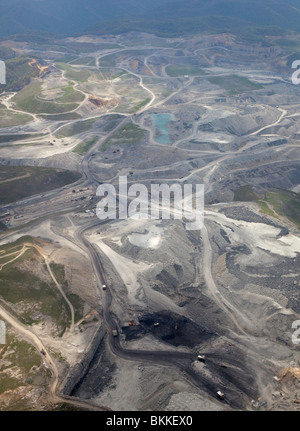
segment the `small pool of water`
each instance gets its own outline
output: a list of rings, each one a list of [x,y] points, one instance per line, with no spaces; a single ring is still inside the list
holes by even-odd
[[[169,144],[171,143],[168,130],[167,129],[168,124],[172,121],[172,115],[168,113],[159,113],[157,114],[153,114],[152,120],[153,119],[154,126],[158,129],[159,133],[159,136],[155,138],[156,141],[163,144]]]

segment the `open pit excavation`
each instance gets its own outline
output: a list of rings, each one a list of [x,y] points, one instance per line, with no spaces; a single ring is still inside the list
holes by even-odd
[[[42,42],[0,42],[0,47],[26,51],[26,56],[39,58],[46,69],[18,91],[3,91],[0,95],[0,318],[6,323],[7,343],[0,346],[0,410],[41,410],[169,411],[298,410],[300,402],[300,365],[295,322],[300,320],[300,219],[299,86],[293,84],[285,50],[276,45],[267,48],[253,42],[251,47],[233,35],[214,35],[164,38],[144,33],[131,32],[116,36],[78,36]],[[128,217],[99,220],[97,207],[103,198],[96,190],[105,183],[118,191],[120,177],[126,177],[128,189],[140,184],[149,191],[152,185],[204,185],[204,224],[198,229],[186,230],[186,220],[176,216],[175,202],[169,217]],[[128,198],[128,208],[138,207],[132,193]],[[119,196],[115,208],[122,209]]]

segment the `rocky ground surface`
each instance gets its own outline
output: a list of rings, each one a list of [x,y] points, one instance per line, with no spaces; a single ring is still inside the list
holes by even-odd
[[[126,410],[298,410],[300,400],[299,373],[299,346],[295,344],[293,323],[299,319],[299,255],[300,245],[298,207],[299,176],[298,113],[300,88],[291,83],[287,55],[280,48],[243,44],[232,35],[197,37],[189,39],[161,39],[154,36],[130,34],[113,38],[87,37],[92,47],[88,54],[78,49],[87,38],[59,41],[56,52],[26,42],[23,48],[33,55],[39,53],[51,67],[48,74],[17,94],[1,94],[1,107],[7,119],[0,132],[1,164],[43,166],[78,171],[83,176],[74,184],[3,206],[3,222],[9,217],[8,229],[2,232],[0,263],[4,269],[8,252],[6,247],[26,234],[34,238],[43,253],[11,264],[14,268],[30,274],[55,289],[69,325],[62,335],[54,319],[43,315],[39,322],[20,324],[20,317],[41,318],[41,307],[33,313],[34,306],[5,299],[2,291],[0,317],[9,321],[10,344],[23,338],[38,354],[32,366],[16,362],[18,343],[1,349],[1,372],[12,380],[0,380],[0,409],[50,409],[67,401],[75,408]],[[169,218],[112,220],[103,224],[96,218],[97,186],[102,183],[119,187],[119,176],[127,177],[128,187],[141,183],[149,189],[152,184],[205,184],[204,226],[197,230],[186,230],[186,220]],[[106,295],[87,244],[92,245],[101,262],[101,272],[106,281],[111,303],[108,310]],[[120,348],[113,344],[106,312],[110,313],[118,329]],[[61,266],[51,273],[51,262]],[[217,390],[224,392],[224,399],[217,398]],[[204,362],[198,360],[198,354],[207,356]],[[72,59],[66,60],[66,53],[72,54]]]

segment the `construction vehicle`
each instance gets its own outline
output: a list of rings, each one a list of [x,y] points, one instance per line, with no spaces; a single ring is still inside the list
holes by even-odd
[[[217,391],[217,394],[220,399],[223,400],[225,396],[223,392],[219,391]]]
[[[198,358],[198,360],[202,362],[205,362],[206,358],[206,356],[204,355],[200,355],[199,353]]]
[[[136,326],[136,322],[134,320],[130,320],[128,324],[130,326]]]
[[[112,333],[113,337],[117,337],[118,336],[118,332],[115,328],[113,331],[112,329]]]

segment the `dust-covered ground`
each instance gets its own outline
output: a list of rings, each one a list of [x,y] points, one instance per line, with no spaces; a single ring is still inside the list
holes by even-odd
[[[53,337],[53,321],[33,325],[34,332],[56,355],[55,364],[51,363],[47,351],[44,360],[56,367],[59,382],[89,358],[87,367],[71,389],[71,395],[92,404],[118,410],[297,410],[300,400],[299,373],[299,350],[295,322],[299,319],[300,253],[299,216],[299,86],[292,85],[287,53],[280,48],[246,44],[231,35],[196,36],[192,38],[164,39],[144,34],[129,34],[108,38],[87,37],[57,42],[56,51],[26,43],[27,52],[42,55],[50,66],[47,76],[33,82],[21,92],[1,95],[1,107],[8,121],[0,127],[1,164],[50,166],[82,172],[82,178],[76,184],[2,208],[4,222],[16,231],[6,231],[2,244],[16,240],[25,233],[43,242],[45,257],[65,268],[66,294],[82,298],[81,315],[61,337]],[[205,194],[204,225],[198,230],[187,230],[184,220],[172,218],[111,220],[103,224],[96,218],[96,207],[101,198],[96,192],[98,184],[105,183],[119,187],[119,176],[125,176],[129,187],[138,183],[149,188],[153,184],[203,184]],[[92,257],[83,238],[96,249],[111,300],[108,307]],[[116,325],[121,348],[114,350],[104,313],[109,313]],[[51,281],[51,273],[40,270],[30,262],[22,265],[30,272]],[[106,335],[92,351],[89,344],[100,325]],[[78,47],[87,40],[96,47],[87,54]],[[78,49],[75,54],[68,44],[75,41]],[[24,105],[24,93],[30,102]],[[198,354],[207,356],[199,361]]]
[[[296,409],[299,392],[297,372],[289,371],[284,374],[286,369],[297,370],[299,365],[297,346],[292,342],[293,322],[299,318],[298,292],[299,286],[298,260],[299,236],[296,229],[289,229],[271,218],[261,215],[254,203],[249,211],[244,204],[225,205],[218,204],[205,209],[207,236],[201,231],[186,231],[181,222],[162,220],[153,221],[137,220],[119,221],[96,230],[88,239],[98,247],[108,275],[108,285],[113,295],[112,311],[118,320],[122,344],[128,349],[163,351],[168,350],[171,358],[173,352],[189,352],[194,356],[193,371],[203,377],[203,383],[196,387],[187,373],[174,381],[168,373],[176,373],[176,368],[170,362],[170,367],[155,366],[155,379],[147,377],[148,385],[143,384],[146,377],[154,369],[152,365],[129,365],[121,359],[115,360],[107,353],[107,361],[116,368],[106,367],[105,376],[112,375],[106,387],[96,385],[97,368],[93,373],[94,401],[124,410],[149,409],[207,410],[230,409],[238,405],[246,409]],[[211,382],[225,391],[225,401],[218,401],[209,390]],[[81,385],[76,395],[91,397],[88,380]],[[204,363],[196,361],[199,353],[207,355]],[[160,384],[155,388],[156,377]],[[142,404],[145,398],[149,404]],[[158,377],[162,371],[164,378]]]

